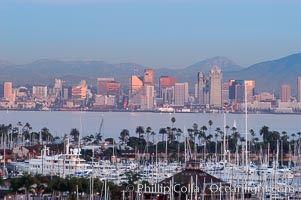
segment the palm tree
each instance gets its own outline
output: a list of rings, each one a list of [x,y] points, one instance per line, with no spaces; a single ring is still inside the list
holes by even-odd
[[[176,121],[175,117],[172,117],[171,119],[172,125],[172,129],[174,126],[174,124]]]
[[[171,127],[166,127],[167,135],[168,135],[167,139],[169,143],[172,143],[173,142],[175,138],[173,133],[173,129],[169,128]]]
[[[30,132],[32,129],[31,125],[27,122],[23,127],[22,130],[22,137],[23,135],[22,140],[26,139],[24,140],[27,141],[29,140],[30,142],[30,135],[31,137]]]
[[[229,128],[231,128],[227,125],[225,126],[226,132],[226,148],[224,149],[228,150],[229,148],[228,143],[229,133],[228,135],[229,131]]]
[[[167,134],[168,133],[166,128],[162,128],[159,130],[159,134],[162,134],[162,141],[163,143],[164,134]],[[166,152],[165,150],[166,156],[166,161],[167,159],[167,137],[166,139],[165,146]]]
[[[211,120],[208,121],[209,127],[209,134],[211,134],[211,126],[213,125],[213,121]]]
[[[22,134],[21,136],[22,132],[21,134],[21,129],[23,126],[21,122],[20,121],[17,123],[18,129],[18,133],[17,144],[19,144],[20,140],[19,142],[19,138],[21,138]]]
[[[198,128],[198,126],[195,122],[193,125],[193,133],[194,147],[194,151],[195,157],[196,159],[197,147],[196,142],[196,138],[199,133]]]
[[[31,144],[36,144],[38,140],[39,136],[39,133],[35,132],[31,132],[30,134],[31,142],[30,140]]]
[[[215,131],[216,131],[215,136],[215,154],[217,157],[217,150],[218,138],[219,134],[220,136],[221,130],[218,126]]]
[[[129,137],[129,130],[125,129],[123,129],[120,133],[120,137],[119,137],[121,145],[123,145],[127,144]]]
[[[149,135],[151,134],[152,130],[152,129],[149,125],[146,129],[147,141],[147,146],[149,143]]]
[[[251,139],[252,146],[254,146],[254,142],[255,132],[253,129],[250,129],[249,132],[252,138]],[[251,149],[251,151],[252,151],[252,150]]]
[[[295,139],[296,135],[295,133],[291,133],[293,134],[291,135],[293,139],[292,142],[296,141],[295,140],[294,137]]]
[[[235,145],[236,149],[237,148],[237,144],[238,140],[240,137],[240,136],[239,132],[235,131],[232,135]]]
[[[265,126],[263,126],[260,130],[260,134],[263,138],[263,141],[266,143],[268,141],[269,127]]]
[[[192,141],[193,141],[193,129],[192,128],[188,128],[187,131],[189,136],[189,140]]]
[[[139,126],[137,127],[136,128],[136,132],[139,136],[139,139],[143,139],[143,135],[145,131],[144,132],[144,127],[143,126]]]
[[[44,127],[43,129],[42,127],[40,134],[41,132],[41,138],[39,138],[43,141],[41,142],[46,141],[47,141],[47,143],[53,140],[53,137],[51,133],[50,133],[48,128]]]
[[[80,133],[78,130],[79,129],[73,128],[72,128],[70,132],[70,136],[72,137],[74,141],[79,141],[79,137]]]
[[[300,142],[301,132],[297,132],[297,134],[299,137],[298,141]]]
[[[164,134],[167,134],[166,128],[160,128],[159,133],[160,134],[162,134],[162,143],[164,139]]]
[[[206,132],[204,131],[207,131],[207,128],[204,124],[200,129],[198,138],[200,139],[198,140],[202,140],[198,142],[201,144],[201,142],[204,146],[203,147],[203,154],[205,154],[205,150],[206,144],[205,140],[206,136]]]

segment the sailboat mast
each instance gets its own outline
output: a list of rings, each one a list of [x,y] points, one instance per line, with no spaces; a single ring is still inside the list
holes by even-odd
[[[81,136],[79,135],[81,134],[83,129],[82,124],[82,111],[80,114],[80,130],[78,138],[78,148],[82,147],[80,145]]]
[[[225,112],[227,111],[224,111],[224,120],[223,133],[224,131],[223,138],[223,152],[224,150],[223,155],[223,162],[227,161],[226,160],[226,113]]]
[[[245,135],[246,133],[245,139],[246,143],[245,148],[245,156],[246,164],[248,167],[248,120],[247,116],[248,118],[247,113],[247,85],[245,82]]]

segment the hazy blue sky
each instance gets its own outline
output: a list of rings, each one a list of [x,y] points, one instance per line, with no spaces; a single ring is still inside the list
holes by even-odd
[[[241,1],[212,0],[208,1],[162,0],[143,0],[137,1],[121,0],[0,0],[0,59],[16,63],[26,63],[42,58],[52,58],[66,60],[102,60],[115,63],[120,62],[134,62],[155,68],[160,67],[185,67],[203,59],[218,56],[225,56],[244,66],[250,65],[260,61],[278,58],[301,51],[301,4],[297,1],[267,1],[263,0]]]

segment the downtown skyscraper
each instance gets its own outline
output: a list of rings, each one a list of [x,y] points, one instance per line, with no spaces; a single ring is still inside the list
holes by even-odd
[[[216,66],[212,69],[211,69],[209,77],[210,77],[210,105],[216,107],[221,107],[222,105],[222,94],[221,90],[222,82],[222,72],[220,68]]]

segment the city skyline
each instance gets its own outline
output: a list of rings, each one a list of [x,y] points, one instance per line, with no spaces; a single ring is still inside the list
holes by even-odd
[[[300,17],[299,6],[301,2],[295,1],[207,1],[141,1],[99,1],[95,0],[87,1],[50,1],[46,0],[42,1],[29,0],[21,1],[15,1],[1,0],[0,19],[3,29],[0,33],[1,48],[0,53],[0,59],[16,63],[28,63],[41,58],[46,58],[64,60],[103,60],[111,63],[126,62],[133,62],[156,68],[163,67],[180,68],[203,59],[218,56],[228,57],[236,61],[239,65],[248,66],[262,60],[269,60],[290,54],[300,52],[300,37],[301,29],[297,22]]]

